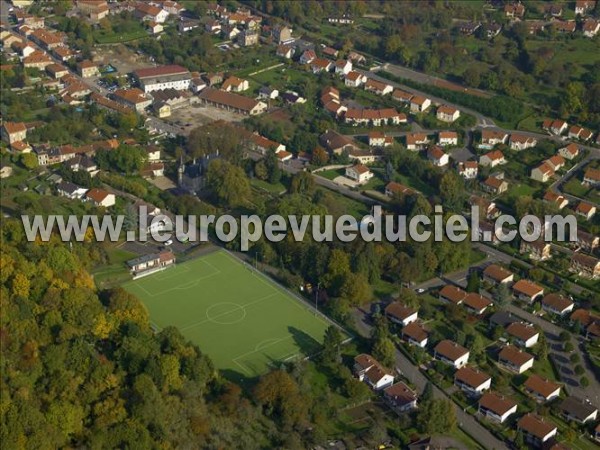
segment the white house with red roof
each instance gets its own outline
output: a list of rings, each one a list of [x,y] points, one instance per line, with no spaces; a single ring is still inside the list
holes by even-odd
[[[345,176],[358,183],[359,184],[363,184],[367,182],[375,175],[370,171],[368,167],[362,164],[356,164],[356,165],[346,168],[345,172]]]

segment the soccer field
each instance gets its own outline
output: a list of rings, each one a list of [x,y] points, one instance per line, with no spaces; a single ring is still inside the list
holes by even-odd
[[[199,346],[202,351],[209,355],[219,370],[236,372],[249,378],[265,373],[271,363],[290,359],[302,354],[309,355],[318,350],[329,322],[275,283],[225,251],[220,250],[215,252],[140,279],[126,283],[123,287],[140,298],[148,309],[152,323],[160,329],[170,325],[178,327],[184,336]]]

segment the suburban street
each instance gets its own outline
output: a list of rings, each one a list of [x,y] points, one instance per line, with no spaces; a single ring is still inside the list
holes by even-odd
[[[509,448],[506,444],[495,437],[486,429],[472,416],[461,409],[454,404],[459,427],[481,444],[487,450],[496,449],[496,450]],[[421,393],[422,393],[428,381],[418,368],[413,365],[410,361],[403,353],[396,349],[396,366],[401,372],[417,389]],[[365,337],[369,337],[372,327],[369,322],[367,312],[361,309],[354,309],[354,315],[355,323],[360,334]],[[432,384],[434,397],[437,398],[448,398],[447,394]]]

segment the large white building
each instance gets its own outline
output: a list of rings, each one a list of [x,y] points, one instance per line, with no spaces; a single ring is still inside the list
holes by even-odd
[[[178,65],[167,65],[136,70],[134,75],[142,88],[146,93],[154,91],[167,89],[184,90],[190,89],[191,75],[189,71],[183,67]]]

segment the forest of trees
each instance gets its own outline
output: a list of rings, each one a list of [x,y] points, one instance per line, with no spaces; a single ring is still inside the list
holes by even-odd
[[[0,277],[0,322],[2,390],[0,414],[0,438],[5,448],[18,449],[79,447],[96,448],[254,448],[279,447],[300,449],[324,440],[322,429],[336,411],[327,406],[327,391],[316,394],[305,380],[303,363],[276,370],[264,376],[250,390],[223,379],[200,349],[186,341],[175,328],[166,328],[155,334],[151,328],[146,310],[137,299],[120,288],[98,292],[88,270],[106,258],[103,248],[92,242],[78,243],[70,247],[59,241],[27,243],[19,222],[8,219],[1,227]],[[323,354],[323,364],[333,365],[340,383],[352,384],[351,372],[340,364],[340,337],[330,330],[331,339]],[[365,390],[348,389],[349,395],[365,395]]]

